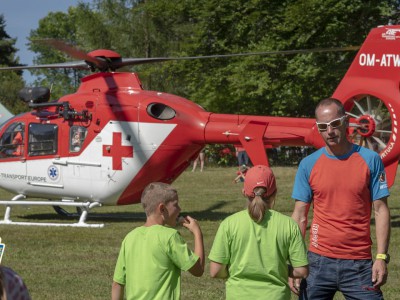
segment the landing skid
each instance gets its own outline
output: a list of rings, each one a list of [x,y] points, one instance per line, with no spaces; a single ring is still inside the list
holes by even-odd
[[[90,209],[101,206],[101,203],[97,202],[85,202],[63,201],[25,201],[20,199],[26,199],[25,195],[17,195],[10,201],[6,201],[0,200],[0,205],[6,205],[6,210],[4,216],[4,220],[0,221],[0,225],[11,225],[34,226],[42,226],[65,227],[79,227],[96,228],[100,228],[104,227],[104,224],[91,224],[85,223]],[[59,206],[72,206],[77,208],[81,210],[79,221],[76,223],[61,223],[29,222],[15,222],[10,219],[12,206],[17,205],[23,205],[36,206],[40,205],[44,206],[46,205],[60,208],[59,213],[63,211],[71,216],[72,215]]]

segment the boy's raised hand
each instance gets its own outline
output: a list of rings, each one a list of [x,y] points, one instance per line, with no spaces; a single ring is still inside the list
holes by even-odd
[[[204,269],[205,263],[203,238],[201,229],[199,225],[195,219],[189,216],[185,216],[187,217],[180,217],[178,221],[185,227],[190,231],[193,233],[194,237],[195,247],[194,252],[199,258],[199,259],[196,263],[189,271],[192,275],[197,276],[202,276]]]
[[[187,217],[180,217],[179,219],[179,223],[180,223],[189,230],[193,233],[201,233],[201,230],[199,225],[197,222],[197,220],[189,216],[185,216]]]

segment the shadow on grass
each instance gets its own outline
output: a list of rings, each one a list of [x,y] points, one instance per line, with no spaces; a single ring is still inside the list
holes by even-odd
[[[101,213],[97,213],[94,211],[88,214],[87,221],[93,220],[112,223],[124,222],[133,221],[145,221],[146,217],[144,212],[119,212]],[[222,220],[233,213],[229,212],[223,212],[218,210],[226,206],[229,203],[225,201],[220,201],[216,203],[204,210],[188,211],[182,211],[181,215],[185,216],[188,215],[200,221],[213,221]],[[34,221],[54,221],[79,220],[79,214],[75,213],[71,213],[67,216],[58,214],[55,212],[53,213],[31,214],[23,216],[18,216],[19,219],[22,219]]]
[[[235,212],[225,212],[221,210],[229,203],[226,201],[220,201],[203,210],[183,211],[180,214],[184,216],[188,215],[200,221],[221,221]],[[87,221],[93,220],[111,223],[116,223],[134,221],[145,221],[146,217],[144,212],[120,212],[98,213],[94,211],[88,214]],[[71,220],[79,220],[79,215],[75,212],[69,216],[58,215],[55,211],[54,213],[32,214],[24,216],[18,216],[18,218],[28,220],[47,221],[47,222],[56,220],[60,221]],[[391,215],[391,228],[400,228],[400,215]],[[371,218],[370,224],[375,226],[375,220]],[[307,230],[309,230],[309,226],[307,226]]]
[[[200,211],[187,211],[181,212],[181,215],[185,215],[184,216],[188,215],[200,221],[215,221],[222,220],[229,216],[233,214],[235,212],[228,212],[218,211],[227,205],[229,203],[226,201],[220,201],[204,210]]]
[[[128,213],[119,212],[113,213],[97,213],[89,212],[88,216],[86,221],[94,220],[99,221],[119,222],[136,221],[145,221],[146,218],[144,213],[134,213],[136,212]],[[24,216],[18,216],[18,218],[27,220],[36,221],[47,221],[45,222],[54,221],[63,221],[70,220],[70,221],[74,220],[78,221],[80,216],[76,213],[69,215],[70,216],[58,215],[55,211],[53,214],[49,213],[37,214],[32,214]]]

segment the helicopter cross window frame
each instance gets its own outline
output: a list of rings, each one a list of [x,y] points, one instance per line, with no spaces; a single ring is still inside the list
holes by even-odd
[[[51,124],[31,123],[29,125],[29,138],[28,142],[29,156],[53,155],[57,153],[58,149],[57,144],[58,146],[58,125]]]

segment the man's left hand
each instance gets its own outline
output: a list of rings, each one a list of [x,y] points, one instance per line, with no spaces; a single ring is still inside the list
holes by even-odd
[[[377,259],[374,263],[372,269],[372,281],[374,284],[374,288],[378,288],[382,286],[386,283],[388,274],[387,266],[385,261],[381,259]]]

